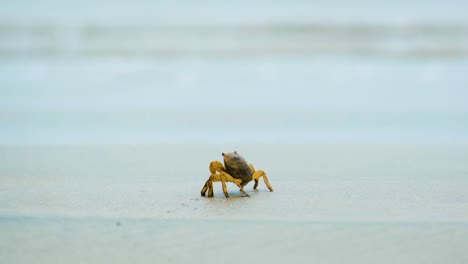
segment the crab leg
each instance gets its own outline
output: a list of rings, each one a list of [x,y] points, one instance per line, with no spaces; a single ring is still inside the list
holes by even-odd
[[[226,182],[232,182],[238,186],[241,192],[245,194],[248,197],[250,197],[245,191],[241,185],[239,184],[243,181],[240,179],[236,179],[232,177],[232,176],[225,172],[221,172],[220,175],[220,180],[222,183],[223,191],[226,197],[229,197],[226,186]]]
[[[248,197],[250,197],[251,196],[247,194],[244,189],[242,185],[241,184],[242,180],[240,179],[236,179],[234,178],[230,175],[226,173],[222,173],[225,175],[223,175],[227,181],[232,182],[238,186],[241,192],[247,196]]]
[[[256,189],[258,185],[259,179],[259,178],[263,177],[263,179],[266,185],[270,191],[273,191],[273,189],[268,180],[268,178],[266,174],[263,170],[258,170],[257,172],[252,164],[251,164],[249,165],[253,173],[252,179],[255,181],[254,187],[252,188]]]
[[[213,189],[211,188],[213,187],[210,188],[210,184],[212,186],[211,177],[206,181],[206,182],[201,191],[201,196],[205,196],[205,195],[208,189],[208,193],[210,194],[210,189]]]
[[[205,196],[207,190],[208,192],[208,197],[213,197],[213,186],[212,182],[215,181],[220,181],[222,180],[218,177],[219,173],[224,172],[225,169],[221,162],[217,161],[212,161],[209,166],[209,170],[211,174],[209,178],[206,182],[204,186],[201,191],[201,196]]]
[[[226,182],[232,182],[238,186],[241,192],[245,194],[248,197],[250,197],[245,191],[241,185],[242,180],[233,178],[232,176],[225,172],[224,166],[218,161],[214,161],[210,163],[209,169],[211,173],[210,177],[206,182],[201,191],[201,196],[205,196],[208,190],[208,197],[213,197],[213,182],[218,182],[219,180],[222,184],[222,188],[224,193],[226,197],[229,197],[227,190]]]
[[[241,192],[245,194],[246,196],[250,197],[245,191],[241,185],[239,184],[242,182],[240,179],[236,179],[234,178],[230,175],[224,172],[220,172],[222,173],[218,173],[212,174],[205,184],[201,191],[201,196],[205,196],[207,190],[208,192],[208,197],[213,197],[213,182],[219,182],[219,180],[222,184],[223,191],[226,197],[229,197],[227,190],[226,182],[232,182],[238,186]]]

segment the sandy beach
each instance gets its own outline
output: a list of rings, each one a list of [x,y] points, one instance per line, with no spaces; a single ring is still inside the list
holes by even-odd
[[[468,156],[468,148],[464,146],[442,145],[239,145],[188,145],[116,146],[2,146],[0,150],[2,158],[0,200],[0,244],[2,259],[7,263],[29,263],[35,261],[42,263],[91,263],[114,262],[202,263],[216,259],[228,263],[235,263],[243,260],[274,263],[294,262],[301,263],[418,263],[465,263],[468,259],[465,247],[468,235],[468,168],[465,162]],[[227,184],[231,197],[226,200],[219,184],[215,184],[215,198],[201,197],[199,192],[208,176],[208,163],[221,157],[220,153],[235,146],[253,163],[267,172],[275,191],[271,193],[261,182],[256,192],[249,183],[246,189],[251,197],[244,197],[234,184]]]

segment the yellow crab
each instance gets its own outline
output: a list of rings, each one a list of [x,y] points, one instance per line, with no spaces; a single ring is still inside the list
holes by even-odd
[[[208,197],[213,197],[213,182],[221,181],[224,194],[228,199],[229,195],[226,186],[226,182],[234,182],[246,196],[250,196],[244,191],[243,187],[252,180],[256,181],[253,188],[257,188],[259,179],[262,177],[266,185],[270,191],[274,191],[268,180],[266,173],[262,170],[258,170],[256,171],[253,165],[249,163],[236,151],[231,153],[222,153],[224,161],[224,165],[218,161],[211,161],[209,168],[211,174],[209,178],[206,182],[201,191],[201,195],[204,196],[208,190]]]

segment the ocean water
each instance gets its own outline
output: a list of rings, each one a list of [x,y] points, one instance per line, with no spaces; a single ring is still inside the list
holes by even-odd
[[[337,143],[369,142],[404,143],[464,143],[468,141],[467,73],[468,61],[468,19],[462,14],[467,7],[463,1],[424,1],[377,3],[370,1],[337,1],[310,3],[302,1],[268,3],[263,1],[241,1],[236,3],[164,1],[145,1],[134,3],[98,1],[87,6],[77,2],[48,1],[39,3],[31,1],[3,2],[0,14],[0,144],[107,144],[190,143]]]
[[[468,205],[468,74],[468,4],[460,0],[438,1],[234,1],[38,1],[19,0],[0,3],[0,258],[3,263],[155,263],[202,263],[214,259],[233,264],[247,259],[260,263],[467,263]],[[261,182],[256,192],[248,185],[249,199],[228,183],[229,200],[215,183],[215,198],[200,197],[200,190],[208,177],[208,162],[221,159],[221,153],[236,150],[268,175],[275,191],[270,193]]]

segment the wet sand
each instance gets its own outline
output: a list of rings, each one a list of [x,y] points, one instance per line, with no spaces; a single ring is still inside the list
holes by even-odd
[[[464,246],[468,241],[468,164],[468,147],[451,145],[176,145],[115,146],[1,146],[0,153],[2,157],[0,197],[0,246],[3,263],[103,263],[155,262],[160,263],[200,263],[213,260],[231,263],[247,260],[262,263],[284,263],[289,260],[298,263],[466,263],[468,256]],[[275,190],[271,193],[261,181],[257,191],[252,190],[252,182],[246,188],[251,197],[247,198],[232,184],[227,185],[232,198],[225,199],[219,183],[215,185],[215,198],[201,197],[199,192],[208,176],[208,164],[212,160],[221,158],[221,152],[237,150],[258,168],[266,171]]]

